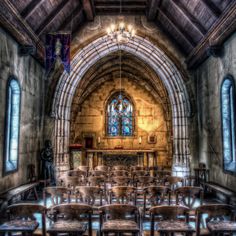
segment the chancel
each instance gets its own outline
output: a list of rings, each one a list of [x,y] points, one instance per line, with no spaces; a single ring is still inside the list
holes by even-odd
[[[235,109],[236,57],[236,0],[118,0],[1,0],[0,5],[0,91],[2,111],[0,117],[0,228],[0,235],[114,235],[230,235],[236,235],[236,113]]]

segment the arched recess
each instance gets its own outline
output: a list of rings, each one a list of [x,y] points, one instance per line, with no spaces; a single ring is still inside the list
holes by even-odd
[[[151,42],[144,38],[136,36],[126,44],[117,45],[116,43],[112,42],[108,36],[104,36],[95,40],[77,53],[73,59],[71,64],[72,70],[69,76],[65,71],[60,78],[55,92],[53,101],[52,114],[55,119],[55,154],[56,164],[60,169],[64,169],[68,168],[69,152],[69,134],[71,107],[74,94],[79,83],[88,69],[102,58],[110,54],[119,50],[122,50],[131,54],[142,60],[152,68],[162,80],[168,92],[170,99],[172,111],[173,143],[173,171],[179,170],[184,171],[188,170],[189,166],[190,153],[189,148],[188,117],[191,113],[190,108],[190,102],[183,76],[172,61],[167,56],[167,55]]]

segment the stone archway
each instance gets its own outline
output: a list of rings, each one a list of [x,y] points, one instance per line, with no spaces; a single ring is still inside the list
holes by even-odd
[[[173,143],[173,171],[188,171],[190,155],[189,146],[188,119],[189,114],[191,114],[189,96],[186,89],[183,76],[172,61],[167,56],[167,55],[152,43],[144,38],[136,36],[125,45],[118,45],[110,40],[108,36],[104,36],[97,39],[85,47],[76,54],[72,61],[72,70],[70,75],[63,73],[59,80],[54,96],[52,111],[53,115],[55,118],[55,153],[56,165],[62,169],[68,166],[69,152],[68,148],[69,144],[70,110],[74,94],[79,83],[86,71],[100,59],[113,52],[120,50],[126,51],[142,60],[152,68],[162,80],[168,92],[170,99],[172,111]]]

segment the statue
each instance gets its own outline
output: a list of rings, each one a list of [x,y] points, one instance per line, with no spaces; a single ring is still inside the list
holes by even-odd
[[[51,184],[55,184],[54,168],[53,161],[53,151],[52,147],[51,142],[50,140],[45,140],[44,147],[41,152],[42,168],[42,176],[44,180],[49,179]]]

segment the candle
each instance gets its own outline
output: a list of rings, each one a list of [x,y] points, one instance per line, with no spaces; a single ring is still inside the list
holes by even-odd
[[[98,144],[100,144],[101,140],[100,136],[99,138],[98,136]]]
[[[138,140],[139,140],[139,144],[143,143],[142,142],[142,137],[140,136]]]

